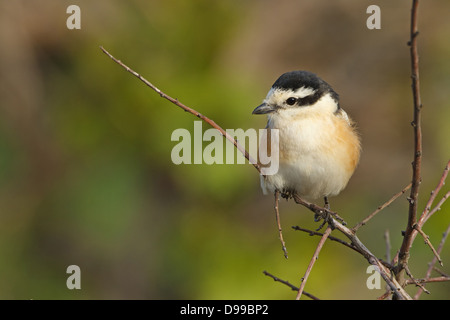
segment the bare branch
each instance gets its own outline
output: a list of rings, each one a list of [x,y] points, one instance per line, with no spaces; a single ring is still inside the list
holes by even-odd
[[[280,221],[279,212],[279,192],[277,191],[275,191],[274,207],[276,216],[276,220],[278,228],[279,237],[282,247],[283,252],[286,259],[288,259],[288,255],[286,246],[285,242],[283,238],[282,230]]]
[[[429,246],[432,251],[434,255],[437,259],[440,265],[443,266],[443,264],[441,259],[439,255],[432,245],[429,239],[429,236],[425,234],[423,230],[416,224],[415,223],[414,228],[415,230],[419,232],[419,234],[421,234],[424,239],[425,243]]]
[[[378,268],[380,274],[384,280],[386,282],[397,299],[402,299],[410,300],[411,298],[397,281],[396,279],[391,277],[389,268],[388,270],[381,261],[369,251],[354,233],[353,231],[340,223],[334,219],[333,223],[334,227],[340,231],[351,240],[352,243],[361,253],[368,261],[372,265]]]
[[[441,277],[428,278],[420,279],[410,279],[406,281],[406,284],[417,284],[429,283],[438,282],[445,282],[450,281],[450,277],[441,276]]]
[[[443,186],[447,177],[449,170],[450,164],[450,160],[449,160],[446,165],[439,181],[435,189],[432,191],[429,199],[421,216],[421,220],[426,218],[423,218],[430,214],[431,207],[436,197]]]
[[[338,237],[329,236],[328,239],[342,244],[354,250],[359,253],[361,253],[357,248],[350,243],[346,242],[341,239],[337,238]],[[323,233],[307,229],[299,227],[300,226],[294,226],[292,227],[294,230],[301,231],[308,233],[310,236],[314,236],[314,235],[323,237]]]
[[[284,284],[291,288],[292,290],[298,292],[299,288],[295,286],[287,281],[281,279],[273,275],[266,271],[263,271],[263,274],[273,279],[274,281],[283,283]],[[304,290],[302,294],[314,300],[320,300],[320,299],[313,295],[305,291]]]
[[[424,220],[424,223],[436,212],[440,209],[442,205],[450,196],[450,191],[448,191],[438,203],[428,214]]]
[[[157,93],[163,98],[167,100],[186,111],[194,115],[210,125],[214,128],[218,130],[221,134],[223,136],[233,144],[256,169],[260,174],[261,172],[260,167],[256,160],[251,157],[245,148],[240,145],[237,141],[222,128],[209,118],[203,115],[197,111],[183,104],[176,99],[173,98],[163,92],[158,88],[143,77],[138,73],[130,68],[112,55],[105,49],[100,45],[100,49],[115,62],[124,68],[124,69],[132,74],[153,90]]]
[[[441,276],[450,277],[450,275],[447,274],[438,268],[434,266],[432,269],[433,270],[440,274]],[[434,263],[435,263],[434,259],[433,262]],[[439,253],[439,250],[438,251]]]
[[[382,210],[388,206],[393,202],[399,197],[405,193],[405,192],[411,188],[412,183],[408,184],[408,185],[386,202],[380,206],[373,212],[368,216],[356,225],[351,229],[355,232],[362,226],[364,225],[378,213]]]
[[[391,260],[391,248],[390,235],[389,230],[386,229],[384,235],[385,242],[386,248],[386,260],[390,262]]]
[[[429,237],[425,235],[421,229],[425,223],[433,214],[439,210],[442,205],[450,196],[450,191],[447,192],[443,197],[436,205],[433,209],[430,209],[437,195],[445,183],[446,177],[447,179],[450,164],[449,160],[444,169],[440,179],[436,187],[432,192],[423,212],[417,222],[413,227],[412,232],[408,235],[412,245],[414,240],[417,235],[417,233],[421,233],[427,245],[429,245],[432,250],[434,255],[438,258],[439,263],[442,265],[442,262],[436,250],[434,249],[429,240]],[[401,266],[399,262],[397,274],[401,271]]]
[[[302,277],[302,282],[298,291],[296,298],[296,301],[300,299],[310,273],[315,263],[315,262],[318,258],[318,256],[326,240],[330,234],[332,230],[331,226],[329,225],[325,231],[321,239],[318,244],[316,249],[311,259],[307,269],[303,278]]]
[[[377,298],[377,300],[384,300],[388,298],[391,294],[391,291],[390,290],[386,290],[384,294]]]
[[[424,291],[425,293],[430,294],[430,293],[422,284],[418,282],[418,280],[414,278],[414,277],[411,273],[408,266],[406,266],[405,270],[407,274],[410,278],[410,282],[413,283]],[[407,283],[406,281],[405,283]]]
[[[419,0],[412,0],[410,32],[410,39],[408,43],[410,47],[412,88],[413,96],[413,113],[414,117],[412,123],[414,134],[414,159],[412,165],[412,184],[409,199],[409,209],[407,226],[401,247],[399,253],[398,269],[396,273],[397,278],[402,284],[404,281],[404,270],[408,263],[410,250],[414,237],[414,230],[413,226],[416,224],[419,189],[421,178],[422,146],[421,112],[422,106],[420,91],[419,68],[419,58],[417,46],[418,26],[418,10]]]
[[[442,236],[442,238],[438,247],[437,252],[440,254],[442,250],[448,235],[450,231],[450,223]],[[427,271],[425,277],[425,279],[429,279],[431,275],[432,270],[435,268],[435,265],[438,260],[436,256],[435,256],[431,262],[429,263]],[[420,296],[423,291],[421,287],[419,289],[415,296],[414,297],[415,300],[418,300]],[[439,271],[439,273],[443,276],[447,278],[449,278],[447,275],[443,274]]]
[[[400,285],[395,278],[392,278],[390,274],[390,270],[384,266],[382,262],[367,249],[352,230],[346,227],[345,223],[341,223],[343,220],[334,212],[330,210],[311,203],[302,199],[295,193],[293,197],[296,203],[304,206],[328,222],[332,226],[342,232],[345,236],[351,240],[352,246],[355,246],[355,250],[359,252],[367,259],[369,263],[377,267],[382,277],[396,297],[398,299],[406,299],[410,300],[412,299]]]

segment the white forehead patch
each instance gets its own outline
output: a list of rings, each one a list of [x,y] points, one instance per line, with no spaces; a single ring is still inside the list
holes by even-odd
[[[293,90],[293,94],[297,97],[302,98],[312,95],[317,91],[311,88],[301,87],[294,91]]]
[[[271,88],[267,95],[265,100],[264,101],[265,103],[272,104],[279,104],[289,98],[289,97],[302,98],[312,95],[317,91],[311,88],[301,87],[295,90],[289,89]]]

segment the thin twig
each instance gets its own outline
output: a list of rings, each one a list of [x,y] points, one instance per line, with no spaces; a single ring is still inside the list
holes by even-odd
[[[424,223],[436,212],[441,209],[442,204],[450,197],[450,192],[449,190],[437,204],[428,214],[424,220]]]
[[[429,209],[433,203],[437,195],[443,186],[448,175],[450,160],[444,169],[440,179],[435,189],[431,193],[430,197],[423,212],[418,220],[416,224],[413,225],[413,229],[409,236],[410,238],[411,245],[417,235],[421,230],[423,226],[426,222],[433,214],[439,210],[442,205],[450,196],[450,191],[447,192],[443,197],[436,205],[433,209]],[[427,236],[423,238],[427,244],[432,249],[433,253],[437,258],[439,255],[436,256],[436,252],[430,242]],[[441,265],[443,261],[439,261]],[[398,268],[400,268],[400,264],[398,264]],[[401,269],[398,269],[400,270],[396,272],[398,273]]]
[[[377,300],[384,300],[388,298],[391,294],[391,291],[390,290],[386,290],[384,294],[377,298]]]
[[[391,204],[398,198],[411,188],[412,183],[408,184],[408,185],[386,202],[378,207],[375,211],[370,214],[364,219],[360,222],[354,226],[352,230],[355,232],[362,226],[364,225],[377,214]]]
[[[415,223],[414,228],[415,230],[419,232],[419,234],[421,234],[424,239],[425,243],[429,246],[432,251],[434,255],[437,259],[440,265],[443,266],[442,260],[441,259],[439,255],[431,243],[429,239],[429,236],[425,234],[423,230],[416,224]]]
[[[286,259],[288,259],[288,255],[286,246],[285,242],[283,238],[282,230],[280,221],[279,210],[279,191],[275,191],[274,196],[275,197],[274,202],[274,207],[276,216],[276,220],[278,229],[279,237],[282,247],[283,252]]]
[[[360,252],[367,260],[370,264],[375,266],[384,280],[386,282],[396,298],[403,300],[410,300],[412,299],[400,285],[397,280],[390,275],[390,269],[387,269],[381,261],[367,249],[364,245],[354,233],[353,231],[340,223],[334,219],[333,226],[340,231],[351,240],[352,244],[357,247]]]
[[[281,279],[273,275],[266,271],[263,271],[263,274],[273,279],[274,281],[282,283],[289,287],[294,291],[298,292],[299,288],[295,286],[287,281]],[[302,294],[314,300],[320,300],[320,299],[313,295],[305,291],[304,290]]]
[[[442,236],[442,238],[438,247],[437,252],[440,254],[442,250],[448,235],[450,231],[450,223]],[[434,256],[432,260],[429,264],[425,277],[425,279],[426,279],[430,278],[432,270],[435,268],[435,265],[438,260],[436,256]],[[418,300],[420,296],[423,291],[422,288],[419,288],[415,296],[414,297],[415,300]],[[446,276],[448,278],[447,276],[441,273],[442,276]]]
[[[303,278],[302,277],[302,282],[298,291],[296,298],[296,301],[300,299],[310,273],[315,263],[315,262],[318,258],[318,256],[326,240],[330,234],[332,230],[331,226],[329,224],[318,244],[316,249],[310,262]]]
[[[391,260],[391,249],[390,234],[388,229],[386,229],[384,235],[385,242],[386,248],[386,260],[390,262]]]
[[[349,243],[339,238],[330,235],[328,238],[329,240],[337,242],[359,253],[364,256],[368,253],[356,246],[352,243]],[[304,228],[297,226],[293,226],[291,227],[295,230],[300,231],[307,233],[311,236],[318,236],[322,237],[323,233]],[[391,262],[387,262],[389,259],[386,261],[379,259],[380,263],[390,269],[393,269],[393,265]],[[352,236],[348,237],[351,238]]]
[[[450,281],[450,277],[441,276],[441,277],[426,278],[420,279],[410,279],[406,281],[406,284],[421,284],[426,283],[443,282]],[[422,289],[421,287],[420,289]]]
[[[400,285],[396,279],[391,277],[390,273],[390,269],[387,269],[380,260],[367,249],[352,230],[346,227],[344,224],[332,217],[337,215],[335,212],[311,203],[298,197],[295,193],[293,196],[295,202],[304,206],[324,219],[328,219],[330,224],[344,234],[352,243],[357,249],[367,260],[371,264],[378,268],[383,279],[387,283],[397,299],[412,299]]]
[[[405,270],[407,274],[410,278],[410,281],[408,281],[407,280],[406,285],[408,282],[413,283],[424,291],[425,293],[430,294],[430,292],[416,279],[414,277],[409,269],[409,268],[410,267],[406,266]]]
[[[435,189],[431,192],[430,197],[420,218],[428,216],[430,212],[431,208],[432,205],[436,197],[443,186],[447,177],[449,170],[450,164],[450,160],[449,160],[446,165],[439,181]]]
[[[163,98],[171,102],[177,106],[201,119],[216,129],[239,150],[250,163],[261,173],[260,167],[256,160],[252,158],[246,149],[239,144],[237,140],[236,140],[222,128],[214,122],[214,121],[195,110],[183,104],[176,99],[173,98],[166,94],[135,71],[116,58],[100,45],[100,49],[115,62],[124,68],[124,69],[132,74],[157,93]]]
[[[398,279],[402,285],[404,281],[404,271],[408,263],[410,254],[409,254],[413,239],[414,229],[413,227],[416,223],[417,217],[418,198],[421,179],[422,145],[421,112],[422,106],[420,91],[419,66],[419,58],[417,45],[418,27],[418,10],[419,0],[413,0],[412,2],[410,32],[410,39],[408,43],[410,47],[411,65],[412,90],[413,96],[413,119],[412,123],[414,134],[414,155],[412,165],[412,184],[409,199],[409,205],[408,220],[402,244],[399,253],[398,269],[396,273],[397,281]]]
[[[450,279],[450,275],[447,274],[440,269],[434,266],[432,269],[433,270],[440,274],[442,276],[449,277]]]
[[[358,248],[354,246],[350,243],[343,241],[343,240],[333,236],[329,236],[328,239],[342,244],[356,251],[356,252],[360,253],[362,252],[358,251]],[[292,226],[293,229],[298,231],[302,231],[307,233],[311,236],[323,236],[323,233],[307,229],[297,226]]]

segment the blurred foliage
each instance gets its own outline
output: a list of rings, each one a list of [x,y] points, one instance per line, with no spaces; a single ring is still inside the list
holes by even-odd
[[[66,29],[68,1],[0,1],[0,286],[0,299],[290,299],[296,294],[261,274],[264,269],[297,285],[319,240],[291,229],[292,224],[315,229],[310,212],[291,203],[281,202],[282,222],[290,260],[284,260],[277,237],[271,197],[262,197],[257,173],[250,165],[173,165],[170,156],[174,144],[170,134],[179,127],[193,132],[194,117],[164,100],[100,52],[101,45],[167,93],[216,121],[224,128],[262,128],[266,119],[250,116],[278,75],[292,69],[309,69],[329,81],[341,96],[342,104],[360,126],[364,151],[359,168],[344,193],[332,200],[332,205],[352,226],[409,183],[412,156],[411,103],[408,39],[410,3],[406,2],[377,1],[382,11],[382,30],[366,29],[366,4],[355,1],[207,1],[77,1],[82,17],[80,30]],[[435,186],[448,159],[450,146],[448,90],[450,83],[449,2],[429,1],[421,3],[419,44],[424,110],[424,160],[421,209]],[[305,289],[324,299],[372,299],[382,294],[384,289],[371,291],[365,286],[367,263],[361,257],[336,243],[326,243]],[[360,231],[360,237],[380,258],[385,254],[384,230],[390,230],[393,250],[399,247],[407,213],[406,195],[384,211]],[[433,255],[418,237],[412,251],[411,270],[416,277],[422,277]],[[449,206],[447,202],[424,229],[436,246],[449,221]],[[66,289],[66,267],[75,264],[81,267],[81,290]],[[422,298],[448,299],[450,295],[448,283],[427,285],[433,294]],[[444,263],[450,260],[449,243],[442,254]]]

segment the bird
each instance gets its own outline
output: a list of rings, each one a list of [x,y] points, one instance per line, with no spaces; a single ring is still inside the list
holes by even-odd
[[[339,96],[330,85],[315,74],[308,71],[291,71],[283,74],[275,81],[262,103],[253,110],[252,114],[259,115],[267,115],[267,124],[266,129],[278,129],[279,139],[279,167],[276,173],[269,175],[261,175],[261,187],[264,194],[279,194],[284,198],[292,198],[295,194],[305,200],[313,201],[322,197],[328,205],[328,197],[336,196],[346,187],[358,164],[361,152],[361,140],[355,124],[341,107],[339,103]]]

